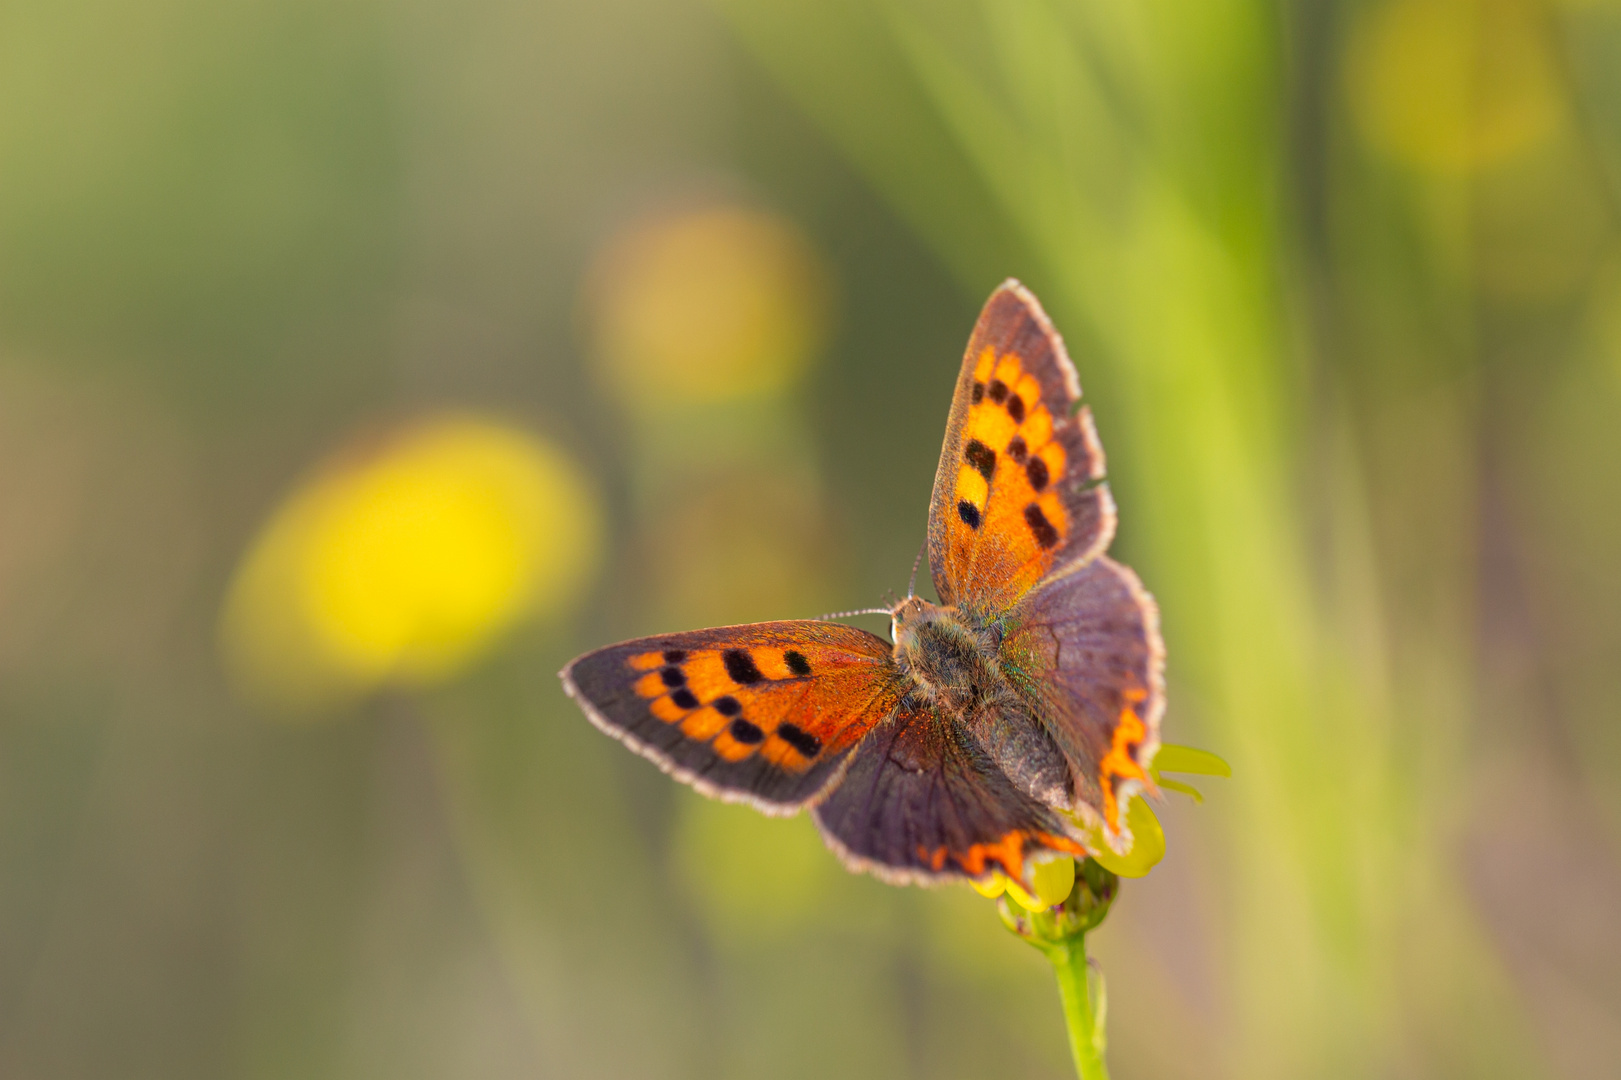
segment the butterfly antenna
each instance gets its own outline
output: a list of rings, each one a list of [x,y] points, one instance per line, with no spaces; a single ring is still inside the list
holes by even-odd
[[[891,616],[893,612],[893,608],[881,607],[875,608],[858,609],[821,615],[817,617],[817,621],[828,621],[836,619],[869,614]]]
[[[907,598],[915,596],[915,586],[917,574],[924,554],[927,546],[927,540],[925,540],[923,545],[921,545],[914,562],[909,580]]]

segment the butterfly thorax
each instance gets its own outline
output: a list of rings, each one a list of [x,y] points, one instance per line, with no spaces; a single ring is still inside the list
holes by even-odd
[[[1019,789],[1051,807],[1069,808],[1071,775],[1063,755],[1037,721],[1028,701],[1017,692],[1000,660],[1002,631],[998,625],[984,623],[958,608],[937,606],[914,596],[902,602],[892,616],[895,662],[911,685],[908,691],[932,706],[937,715],[953,719],[961,733],[968,735]]]
[[[895,661],[901,672],[912,680],[920,697],[937,707],[964,719],[979,710],[988,700],[1002,697],[1009,691],[997,659],[998,637],[995,630],[986,627],[952,607],[941,607],[917,597],[909,597],[898,606],[892,617]]]

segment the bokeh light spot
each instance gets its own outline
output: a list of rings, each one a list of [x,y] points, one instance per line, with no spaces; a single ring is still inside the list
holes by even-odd
[[[421,685],[456,675],[503,631],[525,616],[553,614],[564,608],[597,566],[602,526],[597,497],[578,468],[562,452],[521,431],[463,415],[423,422],[392,435],[383,445],[326,463],[276,510],[240,566],[227,599],[222,628],[229,668],[247,695],[266,704],[303,711],[340,702],[384,684]]]
[[[779,216],[748,209],[720,207],[658,218],[629,228],[605,246],[591,273],[586,296],[599,374],[612,393],[633,407],[650,411],[687,404],[744,400],[777,394],[795,381],[822,343],[828,319],[830,280],[812,246],[797,228]]]
[[[1540,144],[1556,129],[1564,110],[1557,61],[1537,7],[1514,0],[1389,0],[1365,10],[1351,37],[1346,63],[1346,85],[1353,117],[1368,144],[1392,158],[1436,173],[1456,173],[1501,161]]]

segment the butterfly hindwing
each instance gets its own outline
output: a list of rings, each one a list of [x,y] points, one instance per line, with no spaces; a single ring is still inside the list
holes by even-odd
[[[959,376],[933,492],[928,538],[931,571],[942,602],[985,613],[1007,609],[1055,568],[1105,551],[1114,531],[1115,509],[1104,478],[1104,456],[1088,408],[1074,409],[1082,391],[1062,341],[1033,295],[1011,280],[992,294],[976,323]]]
[[[895,883],[969,878],[984,879],[997,870],[1027,883],[1030,860],[1044,851],[1083,856],[1084,848],[1068,835],[1069,828],[1056,813],[1019,790],[959,724],[909,699],[857,749],[841,782],[812,812],[827,842],[852,869],[864,870]]]
[[[562,670],[565,688],[584,708],[593,723],[707,795],[750,803],[768,812],[789,813],[812,800],[834,781],[854,745],[893,710],[900,696],[890,642],[842,623],[791,621],[735,626],[633,640],[583,655]]]
[[[1104,824],[1112,842],[1126,843],[1122,828],[1124,804],[1130,795],[1149,786],[1147,768],[1158,745],[1160,718],[1164,708],[1164,651],[1155,603],[1129,568],[1102,556],[1040,585],[1009,614],[1000,652],[1001,668],[1068,760],[1075,786],[1073,802],[1091,809]]]

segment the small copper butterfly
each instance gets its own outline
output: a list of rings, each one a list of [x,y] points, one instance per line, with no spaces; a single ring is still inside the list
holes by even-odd
[[[1097,432],[1063,343],[1033,294],[1011,278],[992,294],[974,327],[956,386],[932,496],[926,545],[939,605],[910,594],[889,610],[893,641],[841,623],[822,620],[768,622],[648,637],[580,655],[560,673],[565,688],[596,726],[706,795],[785,815],[809,807],[827,843],[848,865],[896,883],[989,878],[998,871],[1028,883],[1034,859],[1083,854],[1099,835],[1118,852],[1130,847],[1123,809],[1129,797],[1152,787],[1148,774],[1164,706],[1163,651],[1156,605],[1131,569],[1106,557],[1117,519]]]

